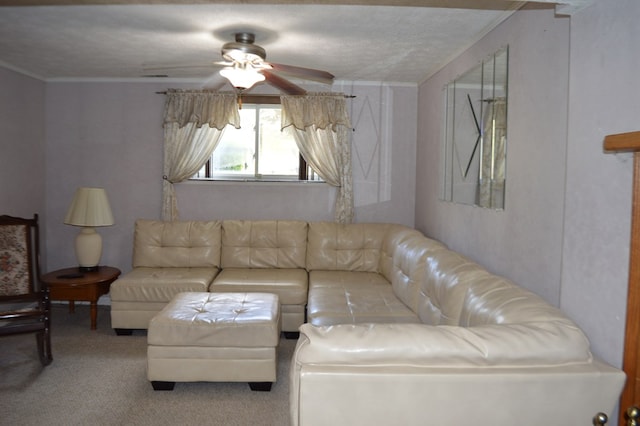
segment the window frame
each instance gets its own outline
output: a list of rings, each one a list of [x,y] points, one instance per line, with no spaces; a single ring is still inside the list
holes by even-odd
[[[309,166],[303,156],[299,152],[299,162],[298,175],[297,180],[291,177],[277,176],[270,176],[266,178],[259,177],[254,174],[252,177],[244,176],[212,176],[211,160],[206,161],[205,167],[204,177],[192,177],[188,180],[200,181],[223,182],[245,181],[254,182],[316,182],[320,183],[324,182]],[[238,97],[238,102],[241,109],[243,104],[253,105],[281,105],[280,95],[243,95]]]

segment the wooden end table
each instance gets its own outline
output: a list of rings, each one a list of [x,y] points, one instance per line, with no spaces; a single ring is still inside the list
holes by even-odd
[[[100,296],[108,293],[112,282],[116,280],[121,273],[119,269],[107,266],[100,266],[97,271],[89,272],[79,272],[78,267],[66,268],[53,271],[41,276],[41,281],[49,287],[51,300],[65,300],[69,301],[69,310],[72,314],[75,310],[75,301],[90,301],[91,327],[92,331],[96,329],[97,319],[97,302]]]

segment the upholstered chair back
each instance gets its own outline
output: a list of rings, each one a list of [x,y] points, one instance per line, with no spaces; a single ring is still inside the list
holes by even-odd
[[[220,267],[221,221],[174,221],[170,222],[140,219],[136,221],[134,235],[133,267]]]
[[[34,279],[32,259],[30,255],[31,251],[29,245],[31,240],[29,224],[4,224],[0,225],[0,296],[13,296],[33,293],[34,289]]]
[[[305,268],[307,248],[307,223],[302,221],[271,220],[259,221],[226,220],[222,221],[222,235],[221,262],[222,268],[279,268],[284,269]]]

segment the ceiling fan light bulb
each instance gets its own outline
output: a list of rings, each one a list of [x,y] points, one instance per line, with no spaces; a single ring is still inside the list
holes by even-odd
[[[221,75],[229,80],[233,87],[245,90],[250,88],[257,83],[265,80],[265,76],[262,74],[252,69],[243,68],[239,68],[226,68],[219,71]]]

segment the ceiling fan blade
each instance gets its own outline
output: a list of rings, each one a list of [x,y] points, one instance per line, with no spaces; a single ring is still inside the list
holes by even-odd
[[[268,70],[261,70],[262,74],[264,75],[267,82],[273,86],[277,88],[290,95],[302,95],[306,94],[306,90],[285,79],[274,74]]]
[[[324,83],[328,84],[332,84],[335,76],[328,72],[320,70],[288,65],[269,62],[273,70],[279,72],[305,79],[314,80]]]

